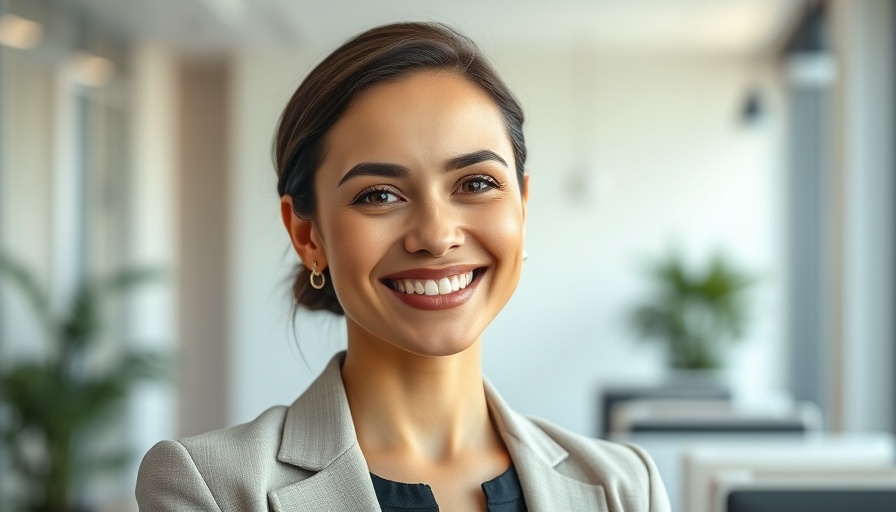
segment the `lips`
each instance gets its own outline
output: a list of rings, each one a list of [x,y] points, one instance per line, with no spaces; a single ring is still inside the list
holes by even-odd
[[[449,267],[441,269],[414,269],[393,274],[381,279],[382,283],[391,289],[396,296],[410,306],[421,309],[445,309],[459,305],[467,301],[471,296],[478,282],[477,278],[485,272],[486,267],[467,265]]]
[[[387,284],[395,290],[407,294],[412,294],[432,296],[437,295],[447,295],[467,287],[473,280],[473,271],[454,275],[437,279],[400,279],[388,280]]]

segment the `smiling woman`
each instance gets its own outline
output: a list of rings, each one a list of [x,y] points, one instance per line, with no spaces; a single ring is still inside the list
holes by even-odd
[[[481,374],[481,335],[515,292],[522,270],[528,184],[522,108],[472,42],[444,25],[413,23],[377,27],[350,40],[319,64],[298,88],[282,115],[275,150],[282,219],[301,264],[293,289],[297,307],[344,314],[349,345],[291,407],[273,407],[248,424],[187,439],[159,443],[144,457],[136,493],[141,510],[391,510],[536,511],[561,510],[666,511],[670,506],[652,460],[639,448],[583,438],[541,420],[528,419],[510,410]]]

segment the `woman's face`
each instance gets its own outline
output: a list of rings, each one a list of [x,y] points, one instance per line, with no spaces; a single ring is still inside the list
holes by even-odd
[[[333,284],[347,319],[350,336],[389,345],[420,355],[436,356],[458,353],[473,344],[508,301],[517,286],[521,271],[527,194],[520,194],[512,148],[500,111],[488,94],[463,77],[443,72],[420,72],[395,81],[377,84],[358,95],[328,135],[326,155],[316,177],[317,212],[311,235],[326,261]]]

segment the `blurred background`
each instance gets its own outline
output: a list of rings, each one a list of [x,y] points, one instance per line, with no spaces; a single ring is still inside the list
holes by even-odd
[[[314,2],[281,0],[0,0],[0,376],[0,422],[6,442],[0,452],[0,505],[55,489],[34,506],[45,509],[130,510],[139,456],[160,439],[187,436],[250,420],[272,405],[292,403],[344,343],[344,324],[334,316],[300,314],[292,330],[288,277],[296,259],[281,224],[270,150],[277,118],[291,94],[313,66],[348,37],[370,26],[398,20],[447,21],[475,39],[525,106],[531,187],[526,245],[528,257],[517,294],[485,334],[483,370],[514,408],[591,437],[632,436],[636,419],[665,414],[649,402],[613,415],[612,398],[668,398],[663,390],[676,389],[672,417],[707,395],[729,415],[770,422],[798,418],[798,430],[873,442],[891,459],[896,408],[896,3],[891,0],[695,0],[452,2],[399,0]],[[654,453],[675,500],[684,500],[680,439]],[[28,491],[21,482],[50,482]],[[74,467],[71,477],[50,468]]]

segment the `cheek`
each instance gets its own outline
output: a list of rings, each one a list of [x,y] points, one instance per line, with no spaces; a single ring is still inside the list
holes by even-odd
[[[489,251],[498,261],[500,272],[513,272],[518,274],[521,268],[524,237],[523,229],[524,227],[519,205],[507,204],[500,213],[494,212],[487,217],[490,221],[477,223],[480,239]]]
[[[387,226],[383,219],[367,219],[353,215],[342,215],[333,217],[327,226],[330,243],[325,245],[333,283],[338,296],[343,305],[353,302],[350,291],[362,287],[376,285],[370,281],[370,274],[394,242],[390,237],[394,236],[395,230]]]
[[[513,251],[520,248],[523,241],[523,227],[521,218],[514,216],[507,216],[494,222],[486,223],[485,230],[494,241],[495,247],[504,251]]]
[[[499,211],[493,212],[490,216],[492,221],[486,224],[489,229],[507,245],[522,244],[523,234],[523,226],[522,205],[517,201],[508,199],[501,202]]]

